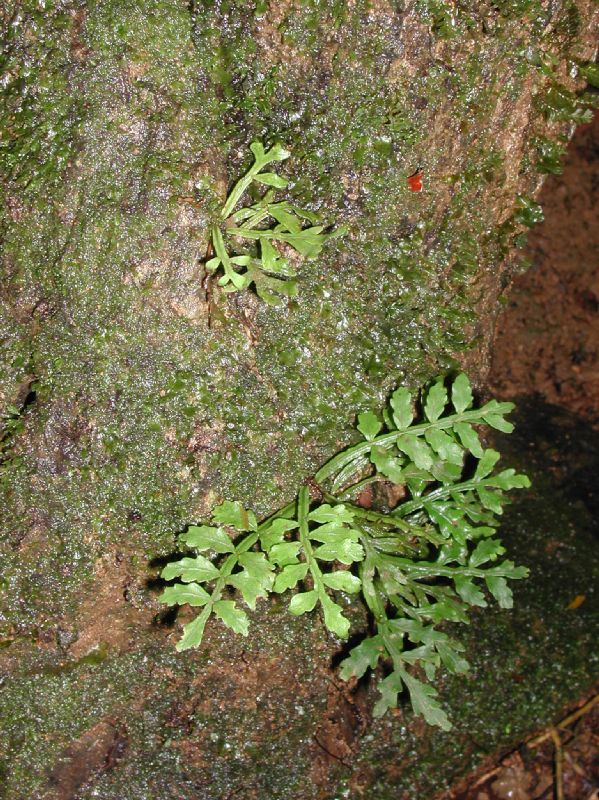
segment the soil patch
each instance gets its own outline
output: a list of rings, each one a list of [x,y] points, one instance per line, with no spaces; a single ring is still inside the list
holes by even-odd
[[[498,766],[484,774],[463,792],[451,793],[445,800],[551,800],[555,797],[562,797],[566,800],[592,800],[599,796],[599,697],[595,696],[576,712],[547,732],[525,743],[505,757]]]
[[[498,321],[491,372],[491,389],[495,396],[505,398],[539,393],[546,401],[561,405],[597,423],[599,419],[599,226],[597,222],[597,208],[599,200],[599,112],[590,124],[579,127],[569,146],[562,175],[549,176],[539,198],[544,210],[545,222],[531,231],[526,256],[532,263],[531,268],[514,281],[507,308]]]

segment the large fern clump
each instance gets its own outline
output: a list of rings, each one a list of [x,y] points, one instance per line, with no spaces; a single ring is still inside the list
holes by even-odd
[[[273,593],[289,593],[289,612],[297,616],[320,608],[326,628],[342,640],[349,636],[350,624],[339,601],[341,593],[362,597],[372,618],[371,634],[366,634],[340,665],[340,676],[348,681],[383,666],[378,686],[380,694],[374,712],[378,717],[397,705],[399,694],[407,689],[415,712],[444,730],[451,727],[432,683],[441,664],[453,674],[468,670],[462,645],[446,632],[446,622],[467,622],[470,606],[486,607],[489,594],[504,608],[512,608],[512,594],[507,580],[525,578],[528,569],[503,558],[506,551],[496,533],[508,490],[530,486],[528,478],[512,469],[494,470],[500,454],[482,445],[477,428],[483,423],[508,434],[514,428],[505,418],[514,405],[493,400],[476,409],[469,380],[463,373],[454,379],[449,394],[443,379],[439,379],[418,399],[403,387],[394,391],[381,419],[371,411],[357,416],[361,440],[329,461],[300,489],[296,501],[261,522],[239,503],[227,500],[213,510],[211,525],[191,526],[178,538],[181,546],[194,554],[168,564],[160,574],[167,581],[176,581],[161,594],[161,602],[202,608],[196,619],[185,625],[177,650],[199,647],[207,621],[214,616],[238,634],[248,635],[249,619],[241,603],[254,610],[257,600]],[[386,512],[364,508],[354,501],[366,485],[381,481],[401,486],[402,501]]]

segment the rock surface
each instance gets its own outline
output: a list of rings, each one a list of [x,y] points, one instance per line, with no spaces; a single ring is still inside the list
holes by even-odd
[[[318,616],[293,618],[275,602],[260,604],[253,616],[251,639],[236,637],[213,622],[199,651],[174,652],[179,622],[151,617],[131,586],[133,578],[117,557],[105,558],[105,571],[82,599],[77,621],[42,640],[14,639],[2,652],[3,700],[0,716],[3,741],[3,795],[8,799],[50,798],[60,800],[175,798],[216,800],[237,795],[258,800],[314,800],[338,798],[432,798],[456,779],[555,719],[592,686],[597,674],[597,575],[599,567],[598,515],[599,497],[593,478],[599,465],[599,436],[565,411],[522,401],[516,433],[498,442],[507,462],[528,469],[534,487],[509,508],[501,531],[504,543],[517,562],[529,565],[532,577],[515,585],[515,610],[487,609],[453,632],[465,642],[472,671],[463,678],[442,676],[438,686],[455,728],[448,734],[429,727],[406,707],[377,721],[370,716],[377,690],[367,681],[352,690],[337,678],[333,665],[342,645],[328,637]],[[356,633],[364,621],[358,611],[355,618]]]
[[[549,705],[565,702],[588,683],[588,666],[573,652],[568,686],[543,676],[544,702],[516,703],[512,732],[487,718],[497,705],[473,685],[446,684],[464,733],[446,738],[402,717],[371,725],[368,688],[349,699],[328,670],[336,649],[316,620],[290,620],[273,606],[260,609],[251,643],[214,630],[200,652],[176,656],[169,621],[159,618],[148,565],[172,552],[175,534],[223,498],[239,499],[263,515],[293,498],[301,481],[350,439],[355,413],[379,406],[392,384],[416,385],[461,361],[479,379],[486,371],[492,320],[513,268],[508,255],[537,210],[530,199],[540,182],[540,139],[567,132],[580,113],[572,64],[592,57],[597,13],[590,1],[503,0],[495,4],[441,2],[249,2],[13,0],[0,13],[4,49],[0,149],[4,191],[1,202],[0,375],[1,610],[4,796],[8,798],[175,797],[330,797],[347,780],[350,794],[384,798],[418,785],[430,794],[471,762],[514,736],[545,718]],[[322,259],[300,265],[299,298],[273,309],[249,293],[231,297],[205,287],[208,232],[230,184],[248,167],[248,144],[256,139],[289,145],[290,196],[332,224],[348,224],[348,236],[330,243]],[[502,643],[504,615],[481,617],[478,635]],[[526,586],[513,636],[535,610],[533,580]],[[424,191],[411,192],[406,178],[421,168]],[[541,694],[526,677],[513,693]],[[494,668],[487,655],[478,671]],[[586,619],[582,609],[565,619]]]

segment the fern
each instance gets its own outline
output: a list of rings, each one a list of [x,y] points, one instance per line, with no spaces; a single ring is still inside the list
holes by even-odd
[[[310,481],[318,487],[319,501],[311,501],[308,485],[301,488],[296,501],[259,524],[252,512],[229,500],[213,510],[212,526],[192,526],[178,538],[182,546],[196,553],[166,566],[161,575],[166,580],[179,579],[159,597],[163,603],[202,607],[200,614],[186,626],[177,648],[183,650],[200,645],[206,623],[214,615],[236,632],[247,636],[250,622],[237,597],[253,610],[258,599],[302,587],[291,596],[289,610],[295,616],[321,608],[326,628],[341,639],[347,639],[350,625],[334,592],[361,595],[372,617],[374,633],[354,647],[339,668],[346,681],[382,666],[387,673],[379,682],[380,697],[374,709],[377,716],[397,706],[399,694],[407,689],[415,712],[444,730],[451,727],[432,682],[440,665],[457,674],[469,669],[460,644],[437,626],[447,622],[468,622],[469,607],[486,607],[489,594],[504,608],[512,608],[512,595],[507,580],[524,578],[528,570],[502,558],[506,552],[495,532],[510,489],[529,487],[529,479],[511,469],[494,472],[500,454],[482,446],[476,426],[484,424],[508,433],[514,428],[505,418],[514,405],[492,401],[475,410],[470,382],[463,373],[452,382],[450,399],[443,379],[435,381],[418,403],[406,388],[395,390],[381,419],[371,411],[359,415],[357,427],[362,439],[324,465]],[[403,485],[406,495],[402,503],[387,513],[365,509],[351,501],[366,484],[382,481]]]
[[[277,250],[280,243],[289,246],[302,256],[311,259],[318,257],[327,240],[345,234],[345,227],[326,234],[313,213],[299,208],[286,201],[273,202],[275,190],[287,188],[288,181],[274,172],[263,172],[264,168],[274,162],[286,160],[291,154],[278,143],[266,152],[261,142],[253,142],[250,146],[255,161],[248,171],[233,187],[221,211],[221,222],[228,222],[222,229],[218,223],[211,227],[211,240],[215,256],[206,262],[207,272],[223,271],[218,283],[227,292],[236,292],[247,288],[253,284],[259,297],[269,304],[277,304],[282,297],[297,295],[296,274],[288,260]],[[271,188],[253,205],[233,211],[243,196],[254,183]],[[224,237],[234,237],[255,242],[254,250],[231,253]]]

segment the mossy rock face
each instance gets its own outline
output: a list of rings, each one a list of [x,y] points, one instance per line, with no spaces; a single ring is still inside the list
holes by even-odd
[[[555,83],[576,90],[571,65],[592,55],[592,9],[586,2],[525,0],[493,4],[463,3],[458,12],[445,2],[244,2],[13,0],[0,14],[4,42],[0,148],[2,267],[0,277],[0,558],[0,636],[13,699],[7,707],[9,796],[68,796],[99,777],[106,798],[130,785],[130,797],[168,797],[172,784],[191,797],[211,769],[222,769],[221,796],[250,762],[267,764],[284,792],[301,795],[316,756],[331,747],[312,739],[316,719],[328,702],[330,644],[321,631],[260,611],[277,642],[291,638],[303,655],[285,655],[277,667],[270,634],[260,633],[245,656],[290,673],[311,699],[297,724],[283,680],[271,723],[254,702],[254,724],[244,728],[244,709],[220,722],[238,743],[239,757],[213,739],[213,702],[226,707],[227,686],[203,690],[208,722],[197,749],[187,745],[172,704],[182,696],[182,718],[192,717],[202,658],[225,664],[239,678],[243,647],[224,637],[206,642],[211,654],[174,657],[166,628],[151,626],[158,607],[147,585],[149,563],[172,552],[177,531],[203,518],[222,497],[240,500],[261,516],[291,500],[302,480],[351,439],[355,414],[380,405],[391,384],[417,385],[464,360],[479,376],[485,369],[490,321],[512,268],[506,258],[521,231],[523,200],[539,185],[537,142],[566,132],[578,106],[555,110]],[[328,245],[321,259],[300,264],[299,297],[273,309],[249,292],[231,297],[205,285],[209,232],[231,183],[247,168],[252,140],[285,142],[293,155],[280,169],[290,178],[290,198],[350,232]],[[360,729],[369,715],[348,699],[346,727]],[[360,734],[352,733],[335,757],[347,761]],[[424,192],[411,192],[406,177],[423,170]],[[89,770],[66,767],[90,751]],[[324,654],[316,670],[305,641]]]
[[[127,594],[129,579],[122,563],[106,564],[111,574],[98,576],[96,587],[82,599],[79,630],[61,628],[56,637],[36,641],[16,640],[5,648],[2,659],[5,673],[1,719],[4,785],[2,797],[92,800],[191,798],[219,799],[236,795],[273,800],[366,797],[377,799],[431,797],[475,766],[556,719],[592,685],[597,673],[597,574],[599,566],[595,496],[588,482],[599,466],[599,436],[559,409],[523,402],[516,433],[497,442],[507,462],[528,470],[534,486],[508,510],[500,533],[511,556],[530,567],[531,577],[515,586],[514,610],[487,609],[474,615],[470,626],[457,626],[453,632],[465,642],[472,669],[465,677],[439,676],[439,690],[455,727],[447,734],[428,726],[405,706],[377,721],[371,717],[376,690],[371,680],[352,688],[340,681],[332,666],[343,647],[326,633],[318,616],[291,618],[277,600],[260,604],[252,619],[251,637],[244,640],[213,621],[200,650],[177,654],[173,648],[181,623],[151,617],[139,598]],[[356,633],[365,625],[361,610],[357,608],[352,619]]]
[[[171,551],[176,531],[201,518],[223,497],[240,500],[262,515],[293,497],[301,481],[350,439],[355,414],[379,405],[392,384],[416,385],[465,358],[474,374],[485,370],[490,321],[510,269],[504,258],[520,229],[516,197],[529,195],[538,182],[535,141],[567,129],[564,112],[550,124],[546,93],[561,76],[571,86],[571,58],[585,59],[592,32],[591,11],[568,0],[549,9],[536,0],[484,7],[464,3],[459,13],[443,2],[373,3],[152,2],[14,2],[2,18],[6,43],[1,149],[3,177],[0,403],[17,408],[17,426],[2,434],[1,471],[4,601],[0,627],[5,635],[32,635],[77,610],[79,594],[107,553],[124,549],[138,564]],[[284,166],[293,200],[319,213],[325,223],[349,226],[346,237],[329,243],[321,259],[300,264],[299,297],[274,309],[249,292],[234,296],[207,289],[204,262],[212,223],[232,182],[247,168],[251,140],[283,141],[293,153]],[[425,191],[411,192],[406,178],[420,167]]]

